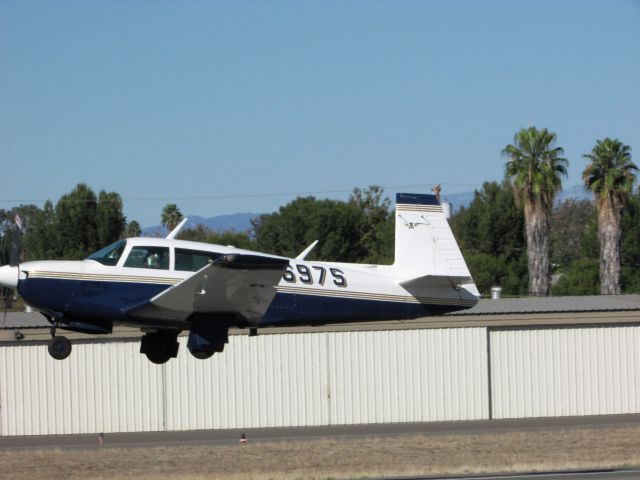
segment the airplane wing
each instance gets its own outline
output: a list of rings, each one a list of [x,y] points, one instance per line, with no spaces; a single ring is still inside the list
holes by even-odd
[[[254,323],[262,317],[271,303],[276,293],[275,289],[289,263],[288,258],[243,254],[229,254],[221,257],[178,284],[173,286],[147,301],[124,310],[129,317],[144,319],[184,320],[194,313],[238,313]]]

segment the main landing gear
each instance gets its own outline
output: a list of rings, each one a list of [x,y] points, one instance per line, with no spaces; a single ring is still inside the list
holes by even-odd
[[[226,326],[206,325],[199,324],[194,326],[190,332],[187,347],[190,352],[195,358],[203,360],[209,358],[215,353],[219,353],[223,351],[225,346],[228,342],[228,329]]]
[[[228,336],[215,338],[212,342],[207,342],[204,344],[193,344],[190,346],[188,346],[189,351],[195,358],[204,360],[209,358],[215,353],[219,353],[223,351],[226,343],[228,343]]]
[[[51,328],[51,333],[52,337],[48,345],[48,352],[54,359],[59,360],[63,360],[67,358],[71,353],[72,349],[72,345],[70,341],[67,337],[55,335],[57,326],[55,323]]]
[[[209,326],[205,329],[200,325],[191,330],[187,344],[188,351],[196,358],[202,360],[210,358],[215,353],[222,352],[228,340],[228,326]],[[149,361],[156,364],[163,364],[172,358],[177,356],[179,345],[177,338],[180,330],[174,330],[164,329],[152,332],[148,332],[143,335],[141,341],[140,352],[146,355]]]
[[[177,339],[179,331],[165,330],[158,330],[160,331],[146,333],[142,338],[140,352],[146,355],[150,362],[157,364],[164,364],[171,358],[176,358],[179,346]]]

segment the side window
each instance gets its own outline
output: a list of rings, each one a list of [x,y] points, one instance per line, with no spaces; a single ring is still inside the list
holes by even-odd
[[[123,267],[156,269],[169,270],[169,248],[165,247],[148,247],[141,246],[132,248]]]
[[[176,259],[175,257],[175,270],[186,271],[197,271],[212,262],[219,258],[221,254],[213,252],[179,249],[175,248]]]

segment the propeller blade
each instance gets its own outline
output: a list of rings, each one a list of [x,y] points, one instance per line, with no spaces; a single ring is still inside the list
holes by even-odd
[[[20,258],[22,239],[22,231],[18,228],[14,228],[11,233],[11,239],[9,257],[9,265],[13,266],[17,266],[20,262]]]

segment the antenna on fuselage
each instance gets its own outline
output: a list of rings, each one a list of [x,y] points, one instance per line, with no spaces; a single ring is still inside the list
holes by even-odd
[[[188,218],[184,218],[166,237],[166,239],[174,239],[176,235],[180,232],[181,228],[185,225],[188,220]]]
[[[306,258],[306,257],[316,245],[318,242],[318,240],[316,240],[295,258],[297,259],[295,260],[302,261]]]

